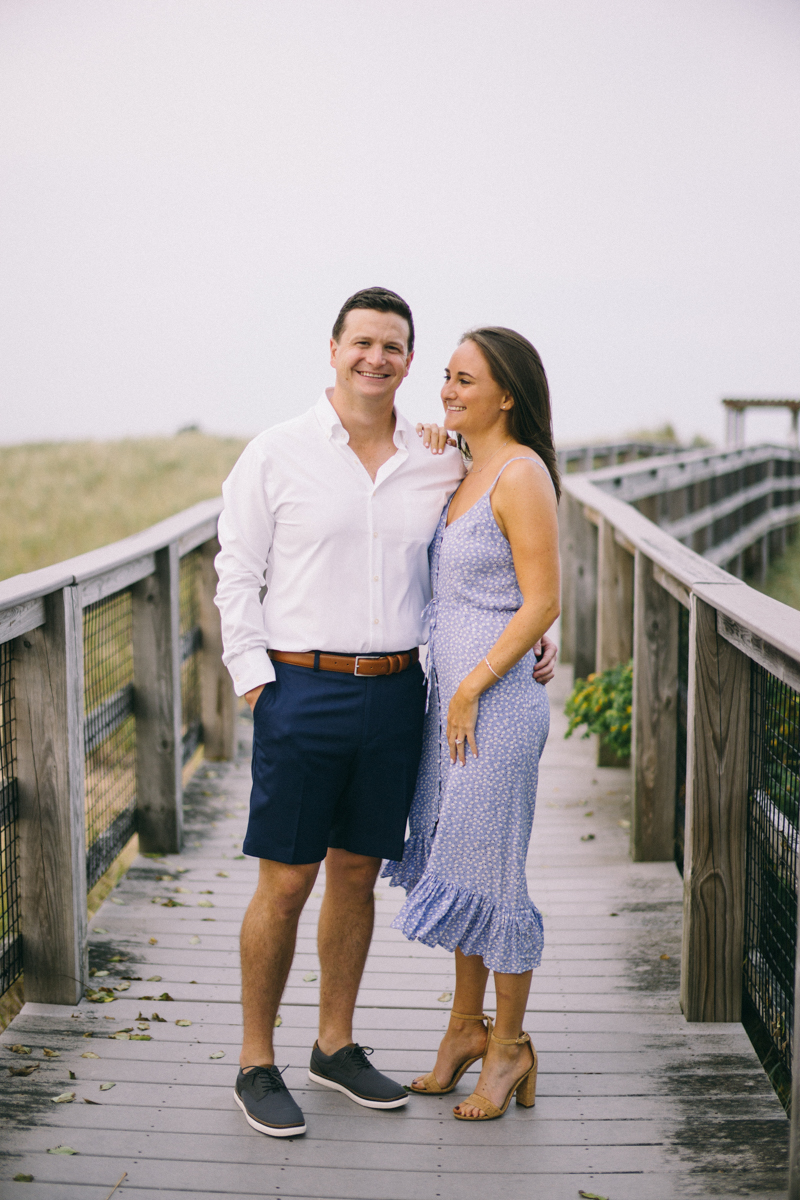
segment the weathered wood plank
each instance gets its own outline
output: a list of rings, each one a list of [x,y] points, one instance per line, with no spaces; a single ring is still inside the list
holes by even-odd
[[[633,709],[632,719],[633,727],[632,751],[633,781],[631,832],[631,853],[635,861],[670,861],[674,855],[677,727],[678,641],[679,607],[677,601],[655,581],[652,561],[637,550],[635,568]]]
[[[0,610],[0,643],[5,643],[44,624],[45,620],[45,607],[43,598],[35,598]]]
[[[178,853],[183,841],[181,703],[179,611],[179,563],[177,545],[173,544],[156,553],[156,571],[133,586],[133,641],[136,732],[137,820],[140,847],[144,853]]]
[[[634,561],[631,555],[616,539],[613,525],[602,518],[597,533],[598,556],[597,599],[596,671],[600,672],[628,661],[632,657],[633,595],[634,590],[633,569]]]
[[[744,874],[749,734],[750,669],[747,658],[717,634],[715,610],[693,595],[690,635],[684,898],[681,1005],[688,1020],[740,1020],[741,1011],[742,965],[744,937]]]
[[[86,863],[84,800],[83,699],[83,637],[80,601],[75,587],[67,587],[45,599],[46,623],[17,639],[14,646],[16,701],[17,769],[19,800],[20,887],[26,996],[35,1001],[72,1004],[81,997],[87,970]]]

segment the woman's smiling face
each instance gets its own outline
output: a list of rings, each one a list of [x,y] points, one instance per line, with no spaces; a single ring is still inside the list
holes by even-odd
[[[499,426],[504,432],[507,427],[508,415],[513,405],[513,398],[493,379],[484,355],[475,343],[468,339],[457,347],[445,372],[445,382],[441,391],[441,397],[445,411],[444,425],[447,430],[461,434],[468,442],[470,434],[490,432],[493,426]]]

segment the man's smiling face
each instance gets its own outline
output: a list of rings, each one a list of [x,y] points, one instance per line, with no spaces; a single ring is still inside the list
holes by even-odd
[[[331,365],[335,368],[337,389],[363,400],[381,401],[393,396],[408,371],[413,355],[408,353],[409,326],[405,319],[397,314],[367,309],[352,309],[347,314],[339,342],[331,340]]]

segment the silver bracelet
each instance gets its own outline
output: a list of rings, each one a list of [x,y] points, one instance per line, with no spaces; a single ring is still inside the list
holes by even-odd
[[[498,680],[502,680],[503,676],[500,675],[494,670],[489,662],[488,657],[484,657],[484,661],[489,669],[492,673]]]

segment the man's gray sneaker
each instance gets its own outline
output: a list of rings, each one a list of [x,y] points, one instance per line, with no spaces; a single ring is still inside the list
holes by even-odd
[[[306,1132],[305,1120],[301,1110],[289,1092],[278,1068],[274,1066],[257,1066],[244,1073],[240,1068],[234,1091],[234,1098],[250,1126],[260,1132],[275,1137],[293,1137]]]
[[[372,1048],[353,1043],[344,1047],[331,1056],[325,1055],[316,1042],[312,1051],[308,1077],[313,1081],[343,1093],[360,1105],[376,1109],[389,1109],[401,1107],[408,1103],[409,1096],[404,1087],[377,1071],[368,1061],[367,1055],[373,1053]]]

